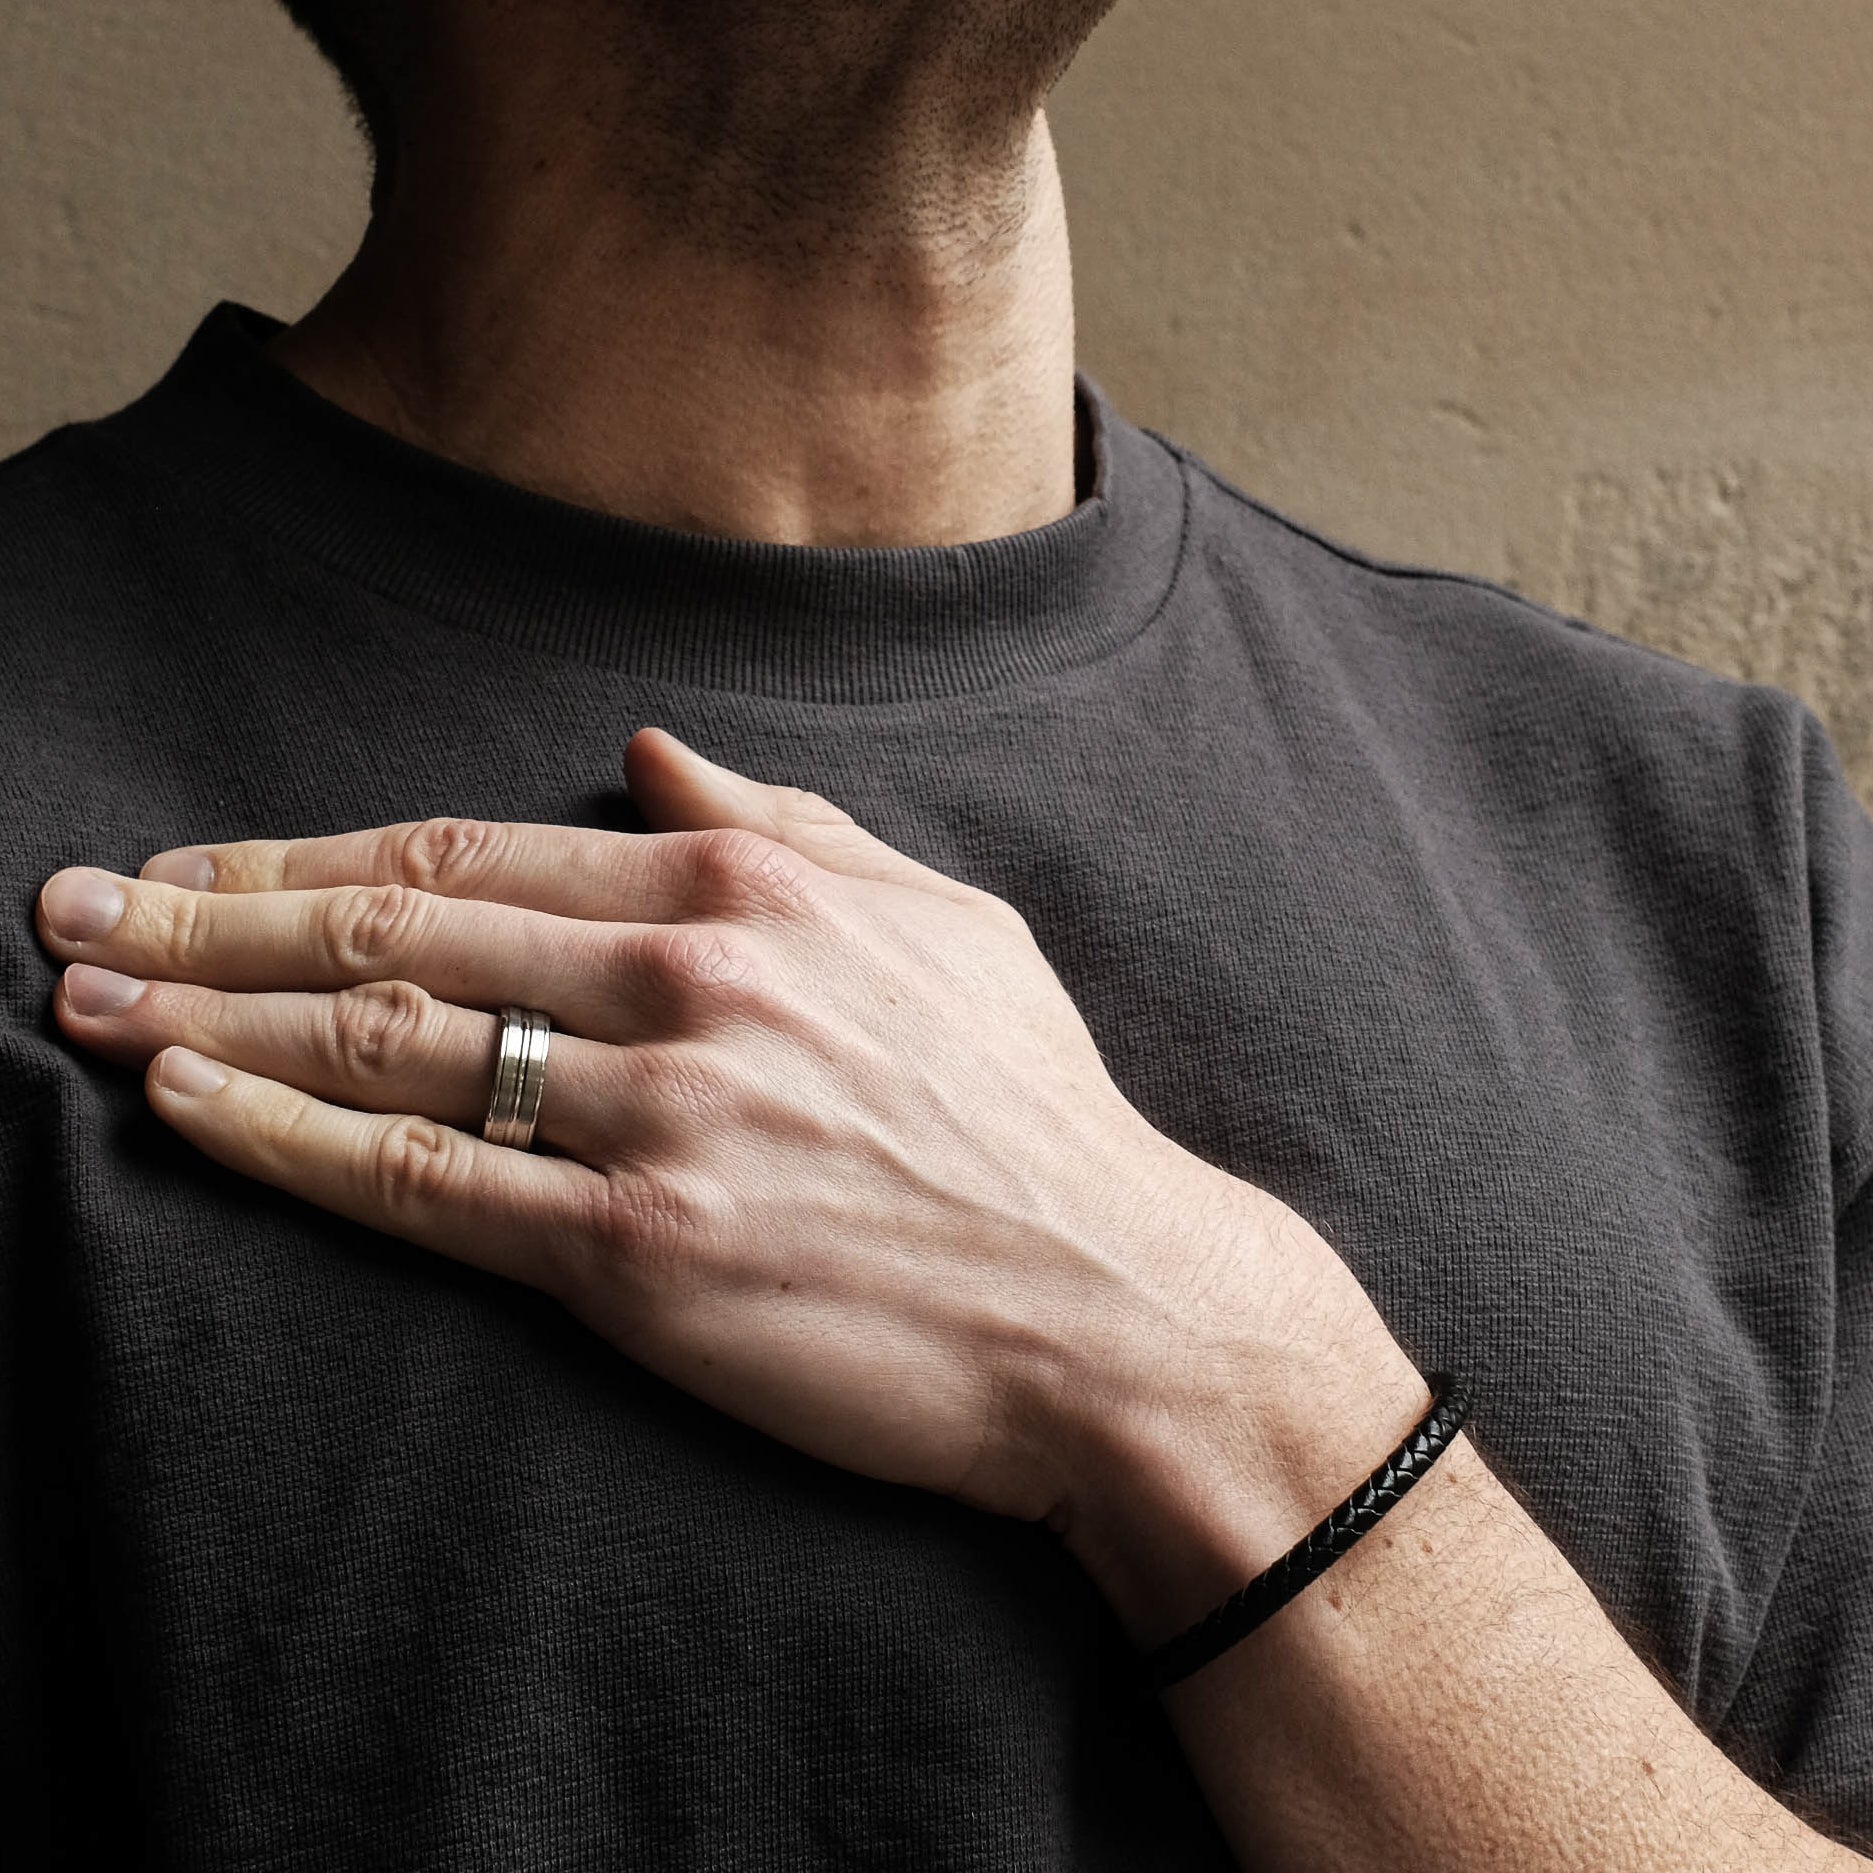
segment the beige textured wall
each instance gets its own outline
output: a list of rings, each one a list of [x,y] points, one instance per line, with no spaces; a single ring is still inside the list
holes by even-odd
[[[1124,0],[1058,93],[1053,110],[1074,218],[1084,361],[1134,416],[1176,433],[1261,497],[1374,552],[1477,571],[1698,662],[1797,690],[1826,717],[1864,795],[1873,801],[1873,15],[1865,0],[1359,0]],[[362,168],[334,86],[266,0],[0,0],[0,449],[123,399],[161,368],[209,301],[225,294],[290,317],[347,254],[361,217]]]
[[[365,166],[338,87],[271,0],[0,0],[0,451],[10,452],[62,419],[107,411],[149,383],[171,359],[210,303],[230,296],[289,317],[306,307],[350,254],[362,225]]]
[[[1109,19],[1055,101],[1077,247],[1083,356],[1129,412],[1176,434],[1258,495],[1370,551],[1475,571],[1699,663],[1794,690],[1824,715],[1865,799],[1873,799],[1873,11],[1864,0],[1366,0],[1142,0]]]

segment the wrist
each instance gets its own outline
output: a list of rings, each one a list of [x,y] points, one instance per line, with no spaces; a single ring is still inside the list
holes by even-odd
[[[1266,1193],[1204,1165],[1228,1190],[1206,1192],[1201,1232],[1172,1235],[1187,1266],[1208,1273],[1179,1289],[1182,1304],[1127,1338],[1098,1382],[1080,1394],[1099,1401],[1079,1430],[1080,1459],[1053,1521],[1139,1647],[1150,1647],[1181,1631],[1270,1565],[1360,1485],[1426,1413],[1430,1390],[1343,1262],[1305,1222]]]

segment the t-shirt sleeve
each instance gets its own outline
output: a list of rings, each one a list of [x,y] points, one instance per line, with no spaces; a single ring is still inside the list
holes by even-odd
[[[1852,790],[1825,730],[1804,710],[1809,919],[1814,945],[1814,1009],[1828,1094],[1830,1145],[1838,1219],[1831,1408],[1814,1477],[1748,1669],[1719,1734],[1727,1749],[1823,1830],[1873,1849],[1873,821]]]

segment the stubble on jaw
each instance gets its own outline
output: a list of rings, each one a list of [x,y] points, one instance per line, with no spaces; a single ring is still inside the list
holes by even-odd
[[[565,30],[585,33],[587,62],[558,107],[577,113],[576,144],[615,187],[632,195],[634,214],[691,246],[738,259],[822,269],[830,257],[881,263],[894,251],[953,252],[987,265],[1019,239],[1034,202],[1034,115],[1111,0],[569,0]],[[540,19],[538,0],[491,0],[491,13]]]

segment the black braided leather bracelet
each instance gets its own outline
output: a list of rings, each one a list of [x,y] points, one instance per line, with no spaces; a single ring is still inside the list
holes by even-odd
[[[1434,1401],[1426,1417],[1357,1491],[1255,1579],[1192,1626],[1146,1656],[1141,1666],[1150,1689],[1158,1692],[1187,1677],[1245,1637],[1296,1596],[1383,1517],[1425,1473],[1468,1418],[1470,1403],[1466,1390],[1449,1374],[1428,1375]]]

